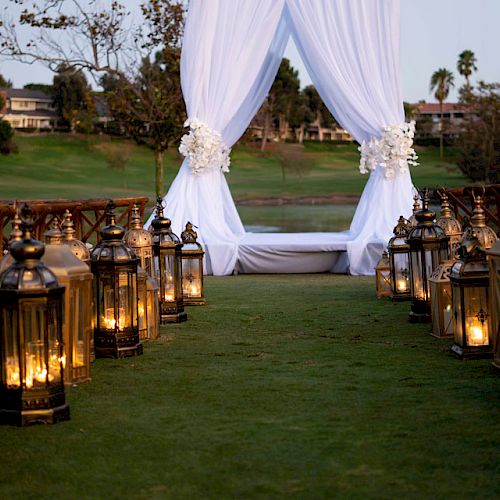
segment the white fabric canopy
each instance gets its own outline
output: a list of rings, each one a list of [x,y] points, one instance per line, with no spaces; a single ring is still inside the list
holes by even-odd
[[[221,134],[226,145],[230,147],[239,139],[266,97],[279,67],[290,31],[313,82],[332,114],[359,142],[380,136],[385,126],[404,123],[404,118],[399,79],[399,0],[190,0],[182,51],[181,80],[189,118],[196,118]],[[166,196],[166,212],[172,220],[174,231],[179,233],[188,219],[198,227],[200,239],[208,254],[207,268],[215,275],[231,274],[237,265],[240,271],[250,267],[253,272],[270,272],[289,268],[269,263],[268,254],[258,265],[259,244],[284,259],[304,241],[304,235],[253,235],[245,232],[223,173],[218,169],[210,169],[200,175],[194,175],[186,159]],[[306,245],[310,254],[346,249],[351,274],[371,274],[382,247],[388,240],[399,215],[411,214],[412,185],[409,173],[398,173],[391,179],[385,178],[379,167],[369,177],[349,231],[341,233],[327,233],[321,242],[321,232],[310,236],[312,244]]]

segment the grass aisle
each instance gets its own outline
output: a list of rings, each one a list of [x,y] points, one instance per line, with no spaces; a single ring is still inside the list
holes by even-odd
[[[492,370],[489,361],[459,362],[448,353],[450,342],[436,340],[427,334],[429,326],[407,324],[407,304],[394,305],[374,297],[372,278],[320,275],[208,277],[207,284],[208,307],[188,309],[188,323],[163,328],[162,340],[146,346],[144,357],[122,360],[99,360],[94,364],[93,383],[69,389],[72,420],[58,425],[24,428],[0,427],[0,498],[267,498],[293,496],[304,498],[347,497],[465,498],[498,496],[498,419],[500,379]]]

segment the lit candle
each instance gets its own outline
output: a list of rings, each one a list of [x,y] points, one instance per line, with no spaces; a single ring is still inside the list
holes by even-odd
[[[164,300],[170,302],[174,301],[174,294],[171,292],[166,292],[164,298],[166,299]]]
[[[397,282],[397,290],[401,292],[406,291],[407,291],[408,287],[407,286],[407,281],[404,279],[398,279]]]
[[[119,330],[122,330],[125,326],[125,318],[124,320],[125,310],[122,308],[119,309],[119,314],[118,325],[114,315],[114,309],[110,308],[106,310],[106,316],[101,318],[103,326],[107,329],[115,330],[117,325]]]
[[[196,284],[192,283],[190,287],[190,295],[193,296],[198,296],[199,294],[199,288]]]
[[[474,318],[468,318],[466,322],[467,343],[471,346],[478,346],[487,345],[489,342],[488,334],[487,323],[481,323],[478,319]]]
[[[20,387],[20,375],[18,362],[17,358],[13,357],[7,357],[6,364],[6,381],[7,387]]]

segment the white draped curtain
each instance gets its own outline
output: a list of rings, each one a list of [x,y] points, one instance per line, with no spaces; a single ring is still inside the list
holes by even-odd
[[[240,138],[264,100],[276,75],[290,32],[306,65],[312,80],[325,103],[335,117],[359,142],[380,136],[385,126],[404,123],[404,117],[399,78],[399,0],[190,0],[182,50],[181,69],[182,88],[189,118],[196,118],[221,134],[226,145],[230,147]],[[209,256],[208,267],[214,275],[231,274],[238,257],[238,245],[245,233],[223,173],[216,168],[194,176],[186,159],[166,196],[166,212],[173,221],[174,231],[179,232],[187,220],[198,226],[200,236]],[[393,179],[385,179],[380,168],[371,173],[348,232],[338,233],[339,242],[347,242],[350,273],[371,275],[382,244],[386,244],[399,214],[409,215],[411,208],[412,182],[409,173],[397,173]]]

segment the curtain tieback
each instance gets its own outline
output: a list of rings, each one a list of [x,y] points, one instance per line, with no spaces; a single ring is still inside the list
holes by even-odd
[[[182,137],[178,151],[188,159],[192,174],[199,175],[206,171],[219,169],[223,172],[229,172],[230,156],[229,156],[231,149],[227,147],[218,131],[212,129],[204,122],[195,118],[190,118],[183,125],[190,128],[189,132]]]
[[[403,124],[386,126],[380,139],[373,137],[367,142],[365,140],[358,149],[361,153],[360,164],[360,173],[364,174],[374,170],[378,167],[383,168],[385,178],[392,179],[396,171],[404,172],[408,172],[408,165],[416,166],[418,157],[413,147],[413,142],[415,131],[415,121],[411,121]]]

